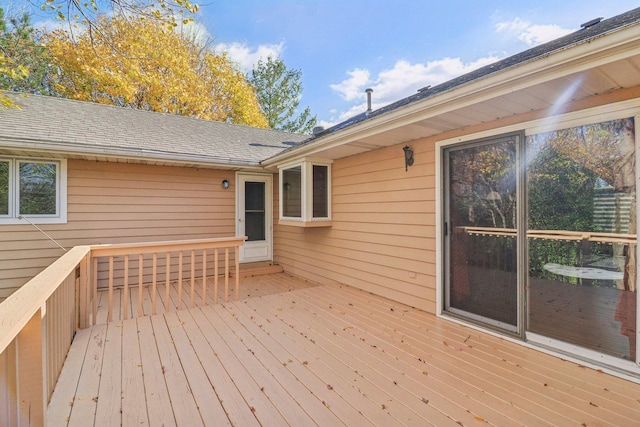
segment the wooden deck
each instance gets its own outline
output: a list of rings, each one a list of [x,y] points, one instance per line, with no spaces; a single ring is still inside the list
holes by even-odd
[[[345,286],[314,286],[284,274],[244,278],[241,287],[251,297],[227,303],[171,312],[93,326],[78,332],[49,406],[48,425],[140,426],[259,425],[329,426],[404,425],[464,426],[637,425],[640,419],[640,386],[458,325],[413,308]]]

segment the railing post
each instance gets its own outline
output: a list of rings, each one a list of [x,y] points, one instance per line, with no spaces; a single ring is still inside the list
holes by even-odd
[[[90,306],[91,282],[90,255],[86,255],[80,263],[79,268],[79,281],[78,312],[78,317],[77,328],[81,329],[89,327],[90,317]]]
[[[45,380],[46,376],[43,353],[44,349],[45,333],[43,328],[42,309],[40,309],[33,316],[18,335],[16,344],[18,405],[19,409],[19,425],[38,426],[44,426],[46,409],[45,390]]]
[[[91,295],[92,307],[92,323],[94,326],[97,322],[97,306],[98,294],[97,290],[98,286],[98,258],[92,256],[92,262],[93,266],[92,271],[92,286],[91,291],[92,297]]]

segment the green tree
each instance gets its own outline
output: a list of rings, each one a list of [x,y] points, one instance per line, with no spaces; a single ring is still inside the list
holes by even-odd
[[[0,8],[0,54],[5,58],[5,70],[0,70],[0,90],[7,90],[40,94],[47,93],[46,79],[49,68],[49,60],[46,48],[38,42],[36,33],[30,22],[30,17],[26,13],[18,16],[6,17],[2,8]]]
[[[317,122],[317,117],[312,115],[308,106],[300,114],[296,116],[296,111],[299,105],[303,89],[301,83],[302,71],[288,69],[281,59],[273,59],[270,55],[266,61],[260,60],[249,76],[249,81],[255,88],[261,108],[267,119],[269,127],[283,131],[309,134]]]

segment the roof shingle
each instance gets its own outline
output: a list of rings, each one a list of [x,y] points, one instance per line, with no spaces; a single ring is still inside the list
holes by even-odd
[[[262,161],[304,140],[308,136],[179,116],[37,95],[21,95],[9,92],[5,92],[21,109],[10,109],[0,110],[0,144],[9,142],[36,145],[40,143],[56,149],[81,153],[94,153],[130,155],[151,158],[193,158],[203,162],[236,165],[257,165]]]

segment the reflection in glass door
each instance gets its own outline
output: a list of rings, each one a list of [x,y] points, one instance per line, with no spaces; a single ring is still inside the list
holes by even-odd
[[[519,294],[518,290],[517,205],[517,154],[520,135],[518,134],[461,147],[447,149],[444,154],[446,180],[445,185],[445,218],[446,278],[445,311],[512,332],[518,332],[518,323]]]
[[[528,169],[527,173],[529,274],[527,298],[527,337],[536,340],[550,339],[618,358],[636,360],[636,208],[635,135],[633,119],[623,119],[528,136],[526,141]]]

